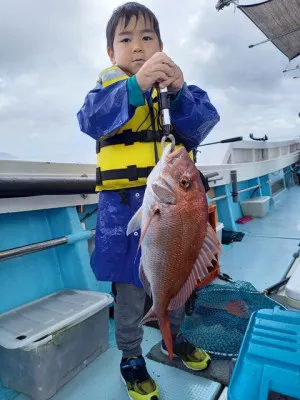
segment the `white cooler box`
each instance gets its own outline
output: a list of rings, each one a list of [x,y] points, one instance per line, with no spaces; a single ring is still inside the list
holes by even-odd
[[[244,216],[261,217],[261,218],[265,216],[268,212],[269,210],[269,206],[270,196],[259,196],[261,197],[257,197],[245,200],[246,201],[241,201],[240,203],[242,210]]]
[[[34,400],[46,400],[53,396],[60,388],[70,380],[99,355],[108,349],[109,321],[109,305],[113,302],[113,298],[108,294],[88,291],[70,290],[63,290],[0,315],[0,377],[4,386],[25,394]]]

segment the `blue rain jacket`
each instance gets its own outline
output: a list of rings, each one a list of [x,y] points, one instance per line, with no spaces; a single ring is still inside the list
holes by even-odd
[[[139,269],[140,251],[136,258],[140,232],[135,232],[127,237],[126,232],[128,222],[142,204],[145,187],[140,187],[125,190],[103,191],[99,193],[98,213],[95,240],[95,249],[91,258],[91,266],[98,281],[106,281],[131,283],[139,287],[143,287],[139,278]],[[130,104],[129,100],[127,79],[104,88],[99,84],[87,94],[84,103],[77,116],[81,131],[96,140],[105,135],[117,130],[133,117],[136,107]],[[219,114],[211,103],[206,92],[195,86],[185,84],[170,109],[171,122],[180,138],[188,151],[198,146],[220,120]],[[148,99],[150,96],[150,90],[144,94]]]

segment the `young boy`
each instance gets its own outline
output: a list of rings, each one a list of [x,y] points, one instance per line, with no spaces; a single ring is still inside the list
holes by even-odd
[[[107,25],[107,51],[113,66],[103,71],[95,88],[87,94],[84,104],[77,115],[81,131],[95,139],[97,143],[97,190],[99,194],[98,216],[95,240],[95,249],[91,259],[91,265],[97,279],[101,281],[112,281],[116,291],[115,306],[115,321],[117,346],[123,352],[120,366],[122,378],[127,388],[130,399],[138,400],[154,400],[159,398],[159,390],[154,381],[148,374],[141,347],[143,331],[139,324],[143,316],[145,300],[145,293],[139,278],[139,259],[134,262],[139,240],[139,232],[126,236],[127,224],[142,203],[147,177],[161,154],[161,134],[157,94],[157,88],[167,88],[173,95],[170,112],[173,134],[179,144],[184,145],[190,152],[204,139],[219,120],[219,116],[205,92],[196,86],[189,86],[185,83],[181,69],[164,52],[158,22],[154,14],[146,7],[138,3],[130,2],[121,6],[114,11]],[[199,370],[204,369],[208,366],[210,359],[209,355],[186,340],[180,333],[180,326],[184,317],[184,308],[170,312],[170,318],[174,344],[174,352],[189,368]],[[167,353],[164,343],[162,343],[162,352]]]

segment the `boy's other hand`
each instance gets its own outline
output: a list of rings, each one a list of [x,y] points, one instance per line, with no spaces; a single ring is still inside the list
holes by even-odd
[[[159,83],[159,87],[162,89],[167,87],[169,92],[172,92],[177,93],[182,88],[184,83],[184,79],[183,74],[180,68],[174,63],[173,72],[174,70],[174,75],[169,78],[166,80]]]
[[[146,61],[137,73],[136,76],[137,81],[142,92],[144,92],[150,88],[167,81],[168,82],[171,80],[173,83],[176,71],[176,66],[172,60],[163,52],[156,52],[150,59]]]
[[[136,77],[138,83],[143,93],[147,90],[152,87],[158,86],[162,88],[168,87],[168,90],[172,92],[178,92],[182,87],[184,83],[183,73],[179,67],[174,63],[172,59],[162,52],[158,52],[153,55],[150,59],[146,61],[139,71],[137,72]]]

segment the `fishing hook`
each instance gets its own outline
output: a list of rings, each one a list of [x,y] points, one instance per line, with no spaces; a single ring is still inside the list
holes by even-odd
[[[169,135],[163,135],[161,142],[162,148],[163,150],[165,146],[165,142],[168,138],[170,140],[172,144],[171,148],[171,152],[173,152],[175,148],[175,139],[173,135],[171,134],[167,134]]]

